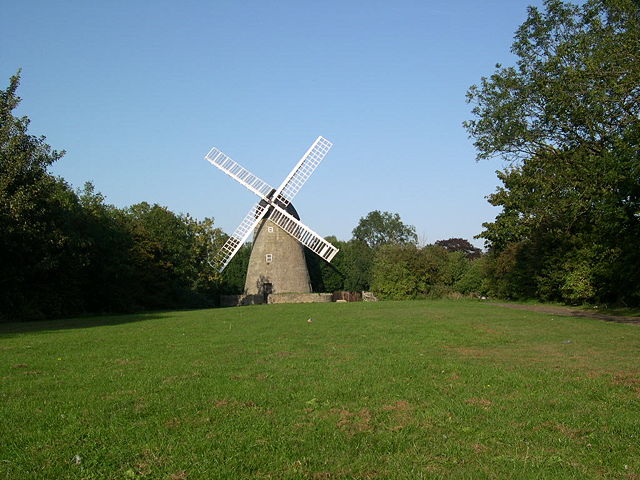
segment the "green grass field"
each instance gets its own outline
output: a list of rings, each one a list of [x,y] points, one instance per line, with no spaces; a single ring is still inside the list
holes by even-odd
[[[494,307],[478,301],[416,301],[346,304],[276,305],[0,325],[0,479],[196,479],[501,478],[640,478],[640,326],[557,316]]]

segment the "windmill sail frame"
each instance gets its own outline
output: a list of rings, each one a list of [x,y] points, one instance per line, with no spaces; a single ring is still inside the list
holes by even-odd
[[[233,160],[220,150],[214,147],[205,155],[205,159],[262,199],[252,207],[242,221],[217,254],[215,263],[219,271],[223,271],[240,249],[262,219],[267,218],[272,221],[288,234],[329,263],[340,250],[290,214],[285,210],[324,158],[333,144],[320,135],[301,158],[276,190],[267,183]]]

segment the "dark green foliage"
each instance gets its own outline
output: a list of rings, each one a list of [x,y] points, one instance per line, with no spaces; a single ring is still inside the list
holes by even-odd
[[[221,293],[237,295],[242,294],[244,291],[246,277],[251,251],[251,243],[247,243],[240,248],[240,249],[222,273],[222,280]]]
[[[345,275],[344,282],[344,290],[349,291],[368,291],[371,287],[371,271],[374,255],[374,251],[365,243],[355,238],[344,244],[342,253],[343,255],[339,261],[344,266],[343,269]]]
[[[450,239],[436,241],[435,245],[442,247],[451,252],[462,252],[466,257],[470,259],[474,259],[478,258],[482,255],[482,251],[478,248],[473,246],[468,240],[460,238],[448,238]]]
[[[344,290],[345,269],[346,270],[344,261],[345,257],[344,246],[346,242],[339,241],[335,236],[330,236],[325,238],[340,250],[331,263],[326,262],[317,255],[305,248],[304,251],[313,291],[316,292],[332,292]]]
[[[327,240],[340,249],[330,264],[305,249],[313,290],[317,292],[355,291],[366,291],[370,289],[370,271],[373,260],[374,251],[366,243],[353,239],[347,242],[338,240],[335,236],[328,236]]]
[[[57,310],[57,300],[41,288],[51,281],[61,281],[54,274],[59,264],[65,264],[70,260],[67,255],[68,238],[65,234],[65,227],[70,221],[64,208],[70,201],[67,185],[47,174],[47,168],[65,153],[52,150],[44,141],[44,137],[35,137],[27,134],[29,121],[26,117],[16,118],[11,114],[21,100],[15,93],[19,84],[19,74],[11,77],[9,87],[0,93],[0,263],[2,270],[0,277],[0,315],[15,312],[30,316],[38,316],[37,304],[44,303]]]
[[[333,287],[333,291],[337,290],[356,291],[365,291],[372,288],[373,278],[372,266],[377,255],[382,247],[392,245],[414,245],[418,242],[414,226],[404,224],[398,213],[382,212],[375,210],[362,217],[353,232],[353,238],[347,242],[338,242],[340,251],[332,262],[335,269],[329,270],[325,267],[328,278],[325,282],[325,289],[330,291],[327,286]]]
[[[528,19],[518,30],[512,50],[518,56],[517,67],[498,68],[495,74],[469,90],[468,99],[476,104],[473,110],[476,119],[465,123],[478,149],[478,159],[499,155],[515,163],[497,174],[504,185],[489,197],[490,204],[504,208],[494,222],[485,224],[481,234],[491,251],[488,263],[491,290],[494,294],[514,298],[532,297],[576,303],[586,302],[640,304],[640,181],[640,18],[640,5],[630,0],[590,0],[581,6],[547,0],[544,13],[530,7]]]
[[[635,202],[631,189],[623,188],[628,175],[639,175],[638,166],[626,161],[612,161],[611,156],[580,155],[578,152],[561,156],[533,158],[500,174],[504,187],[489,197],[491,203],[504,208],[494,222],[485,225],[485,230],[482,234],[489,242],[502,268],[495,272],[511,284],[509,296],[518,297],[536,296],[543,299],[573,302],[593,301],[604,302],[634,302],[638,292],[633,287],[640,284],[638,269],[629,269],[629,265],[639,265],[640,257],[635,246],[640,238],[640,224],[628,201]],[[621,189],[625,190],[624,198],[620,198]]]
[[[403,299],[416,298],[419,294],[424,292],[424,284],[418,271],[418,251],[416,246],[387,245],[380,248],[376,253],[372,271],[372,289],[381,299]]]
[[[353,238],[346,242],[340,241],[333,237],[326,238],[340,249],[331,264],[311,256],[307,257],[314,291],[332,292],[337,291],[367,291],[372,288],[373,276],[372,268],[375,257],[384,257],[389,250],[384,250],[385,246],[414,245],[418,242],[414,226],[404,224],[398,213],[381,212],[376,210],[371,212],[361,219],[353,232]]]
[[[455,294],[478,295],[486,290],[484,283],[478,276],[485,274],[486,269],[474,268],[474,275],[465,278],[474,258],[479,254],[480,250],[472,246],[467,240],[454,238],[421,248],[417,246],[417,238],[414,227],[403,223],[399,215],[386,212],[373,211],[361,219],[357,227],[353,230],[354,238],[347,242],[342,242],[333,237],[326,238],[341,249],[330,265],[310,255],[308,259],[314,291],[364,291],[371,290],[382,299],[405,299],[426,297],[438,297]]]
[[[146,308],[192,307],[202,305],[213,304],[219,281],[217,271],[209,264],[220,243],[218,239],[222,232],[213,228],[213,222],[210,218],[200,222],[188,216],[177,215],[167,209],[156,204],[152,206],[144,202],[133,206],[123,212],[128,232],[134,241],[130,253],[131,259],[135,266],[137,293],[136,298]]]
[[[220,277],[210,265],[213,253],[220,247],[221,232],[213,227],[213,220],[197,221],[188,216],[174,214],[164,207],[142,203],[123,210],[105,204],[103,196],[95,192],[93,185],[86,184],[83,191],[76,193],[64,181],[49,174],[47,168],[63,155],[45,143],[44,137],[37,138],[27,134],[28,118],[14,118],[13,113],[20,100],[15,93],[20,80],[18,75],[12,77],[8,88],[0,93],[0,213],[0,320],[33,319],[64,316],[87,312],[123,312],[136,310],[214,305],[220,288]]]

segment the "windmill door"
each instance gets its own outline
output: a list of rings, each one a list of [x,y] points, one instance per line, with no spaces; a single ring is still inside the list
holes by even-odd
[[[268,296],[273,292],[273,288],[272,283],[263,283],[263,287],[264,303],[268,303]]]

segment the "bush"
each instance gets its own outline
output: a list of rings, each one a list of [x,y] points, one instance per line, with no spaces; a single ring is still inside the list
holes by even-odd
[[[455,294],[457,294],[459,298],[463,296],[460,293],[455,291],[451,286],[439,284],[434,285],[430,285],[427,289],[425,293],[426,298],[432,299],[449,298]]]
[[[468,267],[461,277],[455,282],[454,289],[463,294],[468,295],[488,295],[489,291],[489,283],[487,279],[487,257],[484,256],[472,261],[468,265]]]

